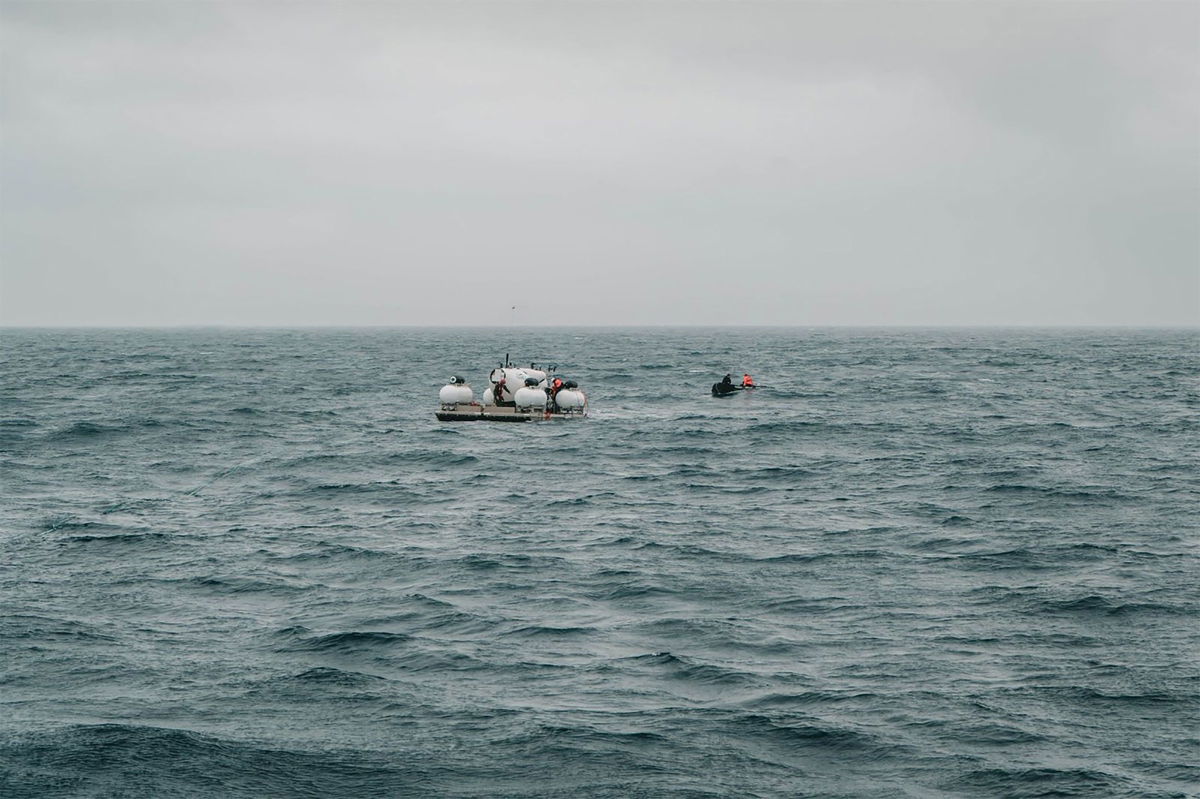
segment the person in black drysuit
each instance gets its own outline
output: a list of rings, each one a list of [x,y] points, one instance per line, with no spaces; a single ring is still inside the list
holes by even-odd
[[[739,389],[732,382],[731,374],[726,374],[720,382],[713,385],[713,395],[722,395],[730,393]]]
[[[494,404],[498,407],[505,407],[514,406],[516,402],[510,401],[505,401],[502,396],[506,386],[506,378],[501,378],[493,388],[493,392]]]

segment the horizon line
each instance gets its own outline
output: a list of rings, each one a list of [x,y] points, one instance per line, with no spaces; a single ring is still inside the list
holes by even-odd
[[[1187,330],[1200,330],[1200,321],[1189,323],[1093,323],[1071,324],[1037,323],[914,323],[892,324],[866,323],[782,324],[747,325],[743,324],[657,323],[627,324],[563,324],[487,325],[406,324],[253,324],[231,323],[158,324],[0,324],[0,330],[273,330],[361,330],[376,329],[481,330],[496,331],[526,329],[725,329],[733,330],[774,329],[1019,329],[1093,330],[1100,329]]]

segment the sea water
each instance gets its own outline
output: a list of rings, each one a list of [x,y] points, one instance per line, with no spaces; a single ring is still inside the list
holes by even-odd
[[[0,346],[0,796],[371,797],[1188,796],[1200,786],[1200,611],[1196,500],[1200,497],[1200,338],[1195,330],[511,329],[2,330]],[[552,364],[589,393],[590,419],[524,424],[438,423],[437,390],[454,374],[466,376],[478,394],[503,357]],[[718,400],[709,387],[724,374],[750,372],[763,388]]]

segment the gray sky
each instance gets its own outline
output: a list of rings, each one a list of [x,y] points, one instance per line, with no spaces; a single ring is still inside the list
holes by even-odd
[[[0,325],[308,324],[508,324],[513,304],[520,324],[1200,324],[1200,2],[434,2],[81,2],[0,0]]]

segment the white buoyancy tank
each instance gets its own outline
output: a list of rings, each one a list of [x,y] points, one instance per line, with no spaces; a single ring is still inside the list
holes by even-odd
[[[442,387],[439,392],[439,399],[441,403],[445,405],[458,404],[468,404],[474,401],[472,388],[464,383],[451,383]]]
[[[583,392],[577,389],[562,389],[557,394],[555,399],[558,407],[563,410],[574,409],[583,409],[586,405],[586,398]]]
[[[546,404],[547,398],[545,391],[539,388],[524,386],[516,391],[514,399],[517,408],[544,408]]]

